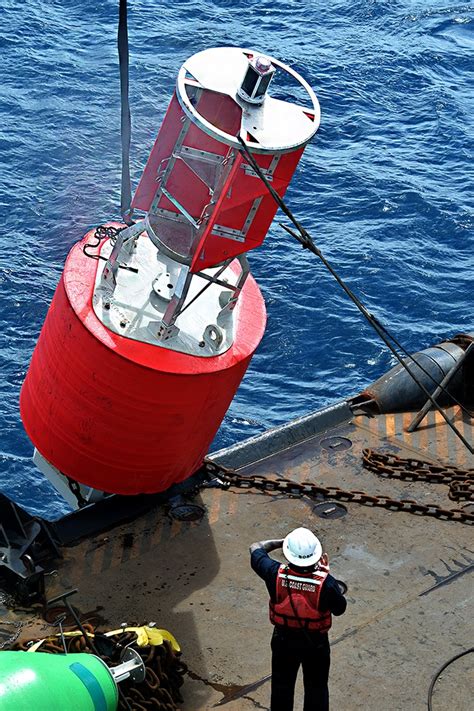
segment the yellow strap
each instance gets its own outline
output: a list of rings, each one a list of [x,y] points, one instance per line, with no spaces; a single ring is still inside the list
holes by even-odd
[[[157,646],[163,644],[163,640],[165,639],[170,642],[172,649],[176,652],[180,652],[181,650],[180,646],[175,637],[168,631],[163,629],[153,628],[146,626],[140,627],[128,627],[124,630],[122,629],[116,630],[106,633],[106,636],[111,636],[120,634],[124,631],[129,632],[134,632],[137,636],[137,643],[139,647],[150,645]]]

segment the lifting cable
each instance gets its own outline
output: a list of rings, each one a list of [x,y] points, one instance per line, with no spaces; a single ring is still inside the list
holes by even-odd
[[[295,217],[282,198],[275,190],[268,180],[248,148],[241,136],[237,136],[243,151],[249,163],[265,185],[275,201],[296,228],[298,232],[283,224],[279,223],[283,228],[301,244],[303,248],[307,249],[319,258],[366,319],[401,365],[418,386],[422,390],[433,406],[441,415],[448,425],[463,443],[470,452],[474,454],[474,449],[450,419],[421,381],[417,377],[390,341],[391,340],[399,346],[398,342],[379,321],[376,317],[371,314],[364,305],[337,273],[315,244],[311,236]],[[422,370],[424,370],[404,348],[404,353]],[[437,386],[441,386],[430,374],[430,377]],[[444,387],[440,389],[445,391]],[[452,395],[448,393],[452,399]]]
[[[133,225],[131,203],[130,153],[131,135],[131,116],[129,102],[129,51],[127,17],[127,0],[120,0],[119,5],[119,19],[117,41],[119,58],[120,76],[121,110],[121,137],[122,155],[121,178],[121,214],[124,221],[127,225]]]
[[[276,202],[298,231],[296,232],[286,225],[279,223],[283,228],[301,244],[303,248],[308,249],[320,259],[404,369],[424,393],[434,408],[438,411],[449,426],[470,452],[474,454],[474,449],[457,428],[424,385],[416,376],[392,344],[391,341],[423,372],[428,376],[437,387],[467,412],[466,408],[460,403],[419,363],[406,350],[378,319],[366,309],[364,305],[340,277],[315,244],[310,235],[294,216],[282,198],[273,188],[240,135],[239,138],[243,152],[256,173],[263,182]],[[121,99],[121,132],[122,154],[121,211],[124,222],[128,225],[132,224],[130,164],[131,120],[129,101],[129,54],[127,12],[127,0],[119,0],[119,21],[117,42],[119,55]]]

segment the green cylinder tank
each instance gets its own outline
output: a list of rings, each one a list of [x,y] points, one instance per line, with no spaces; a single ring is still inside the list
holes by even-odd
[[[5,651],[0,653],[0,711],[117,711],[118,691],[114,680],[105,663],[97,657],[90,654],[75,654],[59,655],[37,652]]]

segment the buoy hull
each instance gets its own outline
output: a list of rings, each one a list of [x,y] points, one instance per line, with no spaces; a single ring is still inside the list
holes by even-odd
[[[0,694],[1,698],[0,706],[3,711],[29,711],[33,709],[56,711],[98,711],[116,711],[118,703],[118,690],[111,673],[104,662],[93,654],[77,653],[59,655],[39,652],[3,651],[1,658],[2,663],[1,672]]]
[[[194,356],[126,338],[111,332],[98,320],[92,307],[92,295],[97,262],[84,256],[80,242],[71,251],[39,338],[20,396],[20,411],[25,428],[32,442],[45,459],[70,478],[99,490],[121,494],[156,493],[189,477],[199,468],[263,335],[266,319],[264,303],[257,285],[251,276],[247,279],[237,304],[234,344],[224,354],[210,358]]]

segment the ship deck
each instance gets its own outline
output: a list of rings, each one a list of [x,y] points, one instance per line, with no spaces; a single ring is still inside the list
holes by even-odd
[[[86,619],[99,618],[106,628],[115,628],[123,622],[142,624],[152,620],[173,633],[180,642],[190,672],[183,688],[183,711],[213,708],[219,701],[227,711],[269,709],[269,681],[249,691],[246,687],[270,674],[270,635],[265,584],[250,569],[248,547],[254,541],[285,536],[293,527],[304,525],[315,531],[329,555],[333,574],[348,584],[346,615],[332,621],[330,691],[332,707],[342,710],[394,711],[426,709],[429,682],[439,665],[472,645],[472,572],[474,568],[474,544],[470,525],[345,502],[345,515],[337,517],[317,513],[315,499],[231,488],[227,490],[204,488],[196,499],[207,511],[200,522],[173,522],[160,505],[133,521],[64,549],[64,558],[55,575],[47,577],[47,594],[51,597],[73,587],[80,590],[73,601]],[[369,417],[353,416],[346,404],[342,403],[214,455],[214,459],[248,474],[282,477],[432,503],[449,508],[457,507],[446,497],[447,486],[381,479],[362,467],[362,449],[368,447],[409,457],[473,468],[474,460],[438,414],[430,413],[417,431],[410,435],[404,430],[414,413]],[[461,711],[471,708],[474,689],[471,654],[453,663],[434,686],[433,709],[452,708]],[[473,422],[454,407],[448,411],[468,440],[473,441]],[[51,629],[39,621],[24,628],[23,636],[50,634]],[[302,708],[302,680],[298,680],[296,708]],[[15,614],[30,622],[30,612]]]

